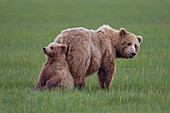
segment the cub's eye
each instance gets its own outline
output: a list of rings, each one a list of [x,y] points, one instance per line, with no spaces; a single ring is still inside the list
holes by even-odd
[[[128,46],[131,46],[131,43],[128,43]]]
[[[50,48],[53,49],[53,47]]]
[[[135,45],[135,48],[137,48],[137,45]]]

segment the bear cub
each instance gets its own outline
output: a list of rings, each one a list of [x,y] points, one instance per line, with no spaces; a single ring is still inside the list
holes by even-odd
[[[54,43],[50,43],[48,46],[48,47],[43,48],[43,52],[45,53],[47,57],[47,61],[43,64],[38,80],[37,84],[34,89],[34,90],[39,89],[46,89],[46,88],[50,89],[54,87],[63,87],[67,89],[70,89],[74,87],[74,83],[73,78],[68,68],[68,65],[66,60],[65,59],[65,54],[67,51],[67,46],[64,44]]]

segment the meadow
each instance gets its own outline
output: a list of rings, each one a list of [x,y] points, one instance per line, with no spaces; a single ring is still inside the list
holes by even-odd
[[[113,112],[121,113],[125,112],[134,113],[170,113],[170,30],[170,0],[0,0],[0,113],[64,113],[115,113]],[[116,29],[123,27],[130,32],[143,36],[143,39],[140,50],[135,58],[127,60],[123,59],[117,59],[116,64],[116,71],[110,90],[104,90],[100,88],[96,74],[93,75],[86,79],[86,88],[82,90],[73,89],[69,91],[64,89],[39,91],[33,91],[33,89],[36,84],[42,65],[46,60],[46,58],[41,49],[46,46],[55,39],[55,38],[63,29],[81,26],[90,29],[96,29],[104,24],[107,24]]]

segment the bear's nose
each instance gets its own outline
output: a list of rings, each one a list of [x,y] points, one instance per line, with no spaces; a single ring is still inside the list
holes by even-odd
[[[43,48],[43,51],[45,51],[45,48]]]
[[[132,52],[131,55],[134,56],[137,54],[134,52]]]

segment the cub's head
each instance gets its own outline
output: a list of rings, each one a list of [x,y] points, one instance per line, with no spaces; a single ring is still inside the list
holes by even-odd
[[[47,46],[49,47],[45,47],[44,46],[43,51],[46,55],[50,57],[55,57],[53,56],[57,57],[62,55],[66,53],[67,49],[67,46],[63,44],[55,43],[51,43]]]
[[[123,28],[122,27],[119,31],[119,34],[121,38],[121,42],[120,49],[121,50],[120,55],[121,58],[133,58],[137,53],[140,47],[140,43],[141,43],[143,38],[141,37],[143,36],[137,36],[129,32],[128,32]]]

